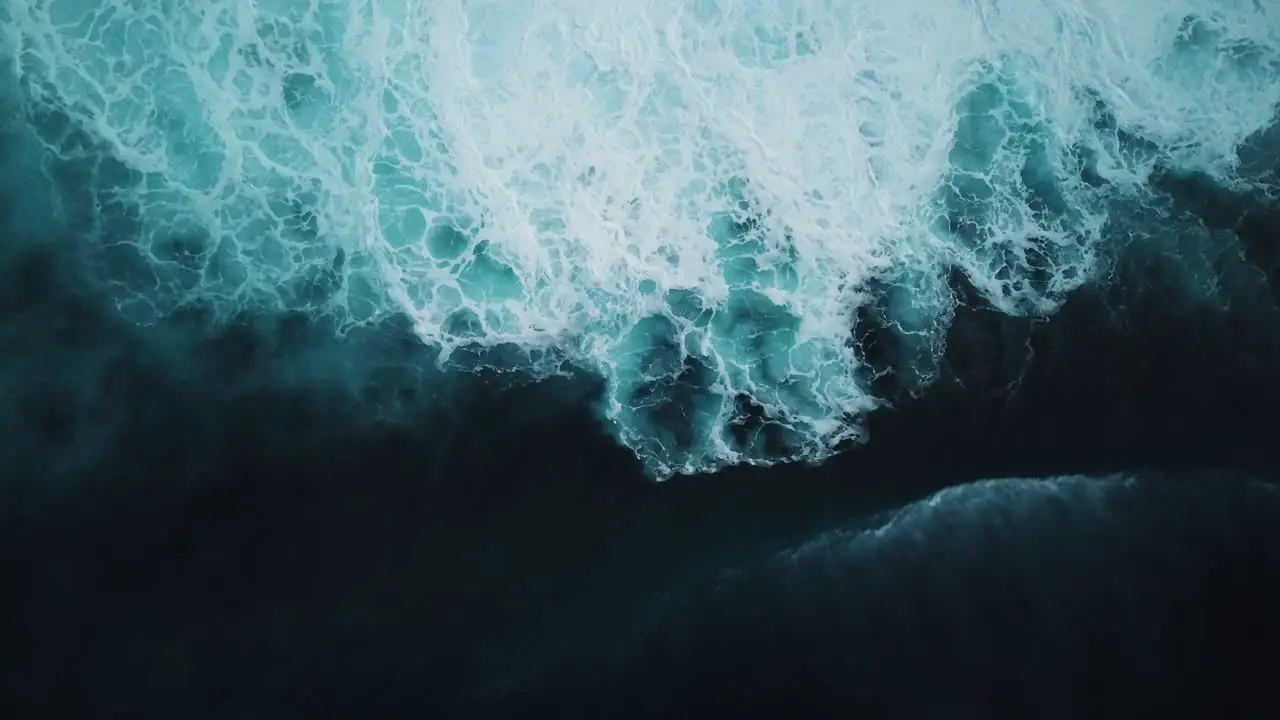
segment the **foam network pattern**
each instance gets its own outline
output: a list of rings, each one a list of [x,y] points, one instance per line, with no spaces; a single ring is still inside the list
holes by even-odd
[[[1095,270],[1113,196],[1138,197],[1157,162],[1234,182],[1235,147],[1271,122],[1280,94],[1280,6],[1249,0],[893,0],[256,0],[29,0],[4,6],[0,45],[11,57],[31,116],[57,113],[93,138],[95,148],[69,142],[65,129],[38,127],[52,154],[96,156],[96,254],[123,313],[145,323],[192,302],[214,307],[223,318],[251,309],[293,309],[331,316],[342,329],[404,312],[443,364],[455,363],[460,349],[501,348],[536,376],[582,367],[608,380],[603,418],[658,478],[743,462],[818,461],[860,433],[859,419],[877,404],[849,336],[856,308],[875,301],[899,336],[937,356],[955,302],[945,276],[957,266],[994,305],[1008,313],[1049,313]],[[1115,128],[1144,139],[1143,151],[1123,144]],[[1098,106],[1115,119],[1112,128],[1098,122]]]

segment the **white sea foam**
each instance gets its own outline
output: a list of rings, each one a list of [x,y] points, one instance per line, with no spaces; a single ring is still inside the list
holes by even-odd
[[[0,48],[11,48],[29,104],[60,109],[90,133],[110,156],[97,171],[103,212],[133,220],[104,224],[100,241],[107,259],[133,253],[151,268],[143,284],[118,279],[121,310],[143,322],[192,299],[215,305],[225,316],[246,308],[292,308],[333,315],[348,326],[403,312],[446,362],[459,346],[514,346],[529,352],[531,373],[554,372],[564,360],[599,373],[610,383],[604,418],[658,477],[733,463],[822,458],[859,432],[859,418],[876,405],[849,337],[852,320],[873,279],[893,289],[881,301],[899,334],[937,352],[954,303],[944,275],[957,266],[996,306],[1010,313],[1048,313],[1093,271],[1107,217],[1103,193],[1137,193],[1157,161],[1232,181],[1237,144],[1272,120],[1280,95],[1280,6],[1249,0],[773,0],[202,0],[9,0]],[[1128,145],[1116,127],[1148,144]]]

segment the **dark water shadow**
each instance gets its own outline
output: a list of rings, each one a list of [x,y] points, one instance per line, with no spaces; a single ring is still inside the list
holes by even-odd
[[[671,589],[694,588],[725,569],[750,564],[857,518],[978,478],[1137,471],[1182,474],[1210,467],[1275,478],[1273,412],[1280,397],[1280,333],[1275,306],[1255,299],[1228,308],[1187,298],[1179,274],[1161,257],[1136,252],[1117,260],[1110,281],[1084,289],[1050,320],[1011,319],[988,310],[959,275],[952,282],[964,301],[951,329],[942,377],[930,391],[870,417],[870,441],[818,467],[742,468],[655,485],[602,430],[589,405],[599,389],[577,379],[514,387],[507,376],[457,378],[446,388],[422,378],[411,331],[396,320],[356,338],[348,356],[326,329],[300,316],[247,318],[211,334],[198,307],[144,333],[119,321],[59,253],[60,238],[15,243],[0,270],[0,468],[0,585],[20,590],[0,595],[0,707],[15,717],[309,717],[336,710],[395,716],[482,712],[462,701],[537,688],[543,673],[578,655],[602,652]],[[799,654],[800,630],[734,632],[789,612],[791,596],[766,597],[734,622],[713,620],[729,601],[714,595],[697,608],[702,659],[739,654],[738,677],[767,685],[764,662],[742,645],[753,637]],[[1150,581],[1184,594],[1215,586],[1203,618],[1230,617],[1232,597],[1264,597],[1270,580],[1246,578],[1272,556],[1259,540],[1242,551],[1211,545],[1197,574]],[[663,636],[651,655],[641,655],[633,675],[600,675],[624,699],[661,680],[668,701],[682,682],[660,666],[682,639]],[[1261,201],[1228,198],[1191,206],[1208,218],[1224,203],[1256,208],[1236,229],[1249,257],[1262,257],[1280,233]],[[348,357],[359,383],[289,383],[286,376],[301,357]],[[571,690],[553,673],[544,688],[516,699],[556,709]],[[872,603],[880,614],[930,582],[919,564],[910,580]],[[888,687],[914,656],[905,650],[869,686]],[[1021,662],[1016,654],[997,654],[989,672]],[[897,641],[871,631],[863,641],[880,648]],[[1233,504],[1219,518],[1254,517]],[[882,710],[890,700],[871,698],[865,708]],[[946,662],[919,672],[947,675]],[[900,612],[929,614],[917,603]]]

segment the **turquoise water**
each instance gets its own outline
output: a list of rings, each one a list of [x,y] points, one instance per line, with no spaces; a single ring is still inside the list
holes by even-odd
[[[340,334],[355,335],[392,317],[408,318],[422,344],[422,360],[449,375],[493,368],[539,377],[582,371],[606,381],[598,418],[657,478],[743,463],[818,462],[864,436],[863,417],[886,400],[871,389],[876,374],[852,333],[859,311],[871,308],[902,350],[896,372],[927,384],[942,353],[957,300],[947,276],[957,269],[986,301],[1008,315],[1052,315],[1071,291],[1107,270],[1107,258],[1154,204],[1149,181],[1155,172],[1197,173],[1224,187],[1265,191],[1245,152],[1273,123],[1280,93],[1280,9],[1246,0],[969,2],[597,2],[323,1],[158,3],[141,0],[56,0],[0,6],[10,130],[36,140],[11,177],[33,177],[28,221],[77,225],[85,259],[124,322],[145,326],[200,306],[216,324],[246,312],[294,311],[325,319]],[[93,183],[74,194],[49,173],[50,157],[73,164]],[[352,358],[312,358],[331,374],[351,373]],[[298,376],[325,383],[326,371],[307,367]],[[1211,294],[1194,268],[1187,281]]]

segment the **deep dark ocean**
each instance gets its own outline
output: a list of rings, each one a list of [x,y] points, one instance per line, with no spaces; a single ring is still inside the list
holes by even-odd
[[[7,108],[0,143],[0,684],[0,719],[281,720],[312,718],[896,718],[1275,717],[1280,619],[1280,154],[1275,127],[1250,139],[1247,183],[1230,188],[1190,171],[1156,170],[1145,206],[1110,208],[1115,227],[1099,273],[1052,314],[1016,318],[991,308],[958,268],[948,280],[959,302],[936,379],[925,388],[901,379],[910,360],[875,312],[861,313],[850,333],[888,405],[869,414],[867,440],[816,466],[737,467],[657,482],[599,421],[600,381],[588,374],[530,383],[517,372],[440,376],[409,322],[395,317],[339,336],[314,314],[247,311],[225,323],[195,302],[148,326],[119,313],[102,257],[84,248],[131,226],[103,201],[102,157],[94,140],[67,121]],[[53,122],[64,157],[40,156],[25,131]],[[49,213],[31,209],[31,196],[59,198]]]
[[[523,386],[508,379],[471,378],[442,400],[400,378],[395,397],[328,395],[273,379],[329,337],[300,317],[252,317],[206,338],[181,326],[131,329],[80,286],[62,249],[75,239],[10,233],[3,259],[3,502],[0,506],[4,716],[18,718],[568,717],[781,716],[951,717],[1260,716],[1274,701],[1269,687],[1280,630],[1280,544],[1274,409],[1280,401],[1280,324],[1276,301],[1280,207],[1187,183],[1169,185],[1189,214],[1232,228],[1258,282],[1227,309],[1195,302],[1177,286],[1176,258],[1124,257],[1108,280],[1080,291],[1051,320],[1013,320],[970,305],[951,328],[945,376],[927,392],[871,416],[870,441],[820,466],[735,470],[653,484],[593,419],[588,381]],[[386,327],[359,341],[392,357],[416,347],[404,328]],[[355,404],[392,401],[425,407],[380,424]],[[165,346],[154,338],[186,333],[186,345]]]

